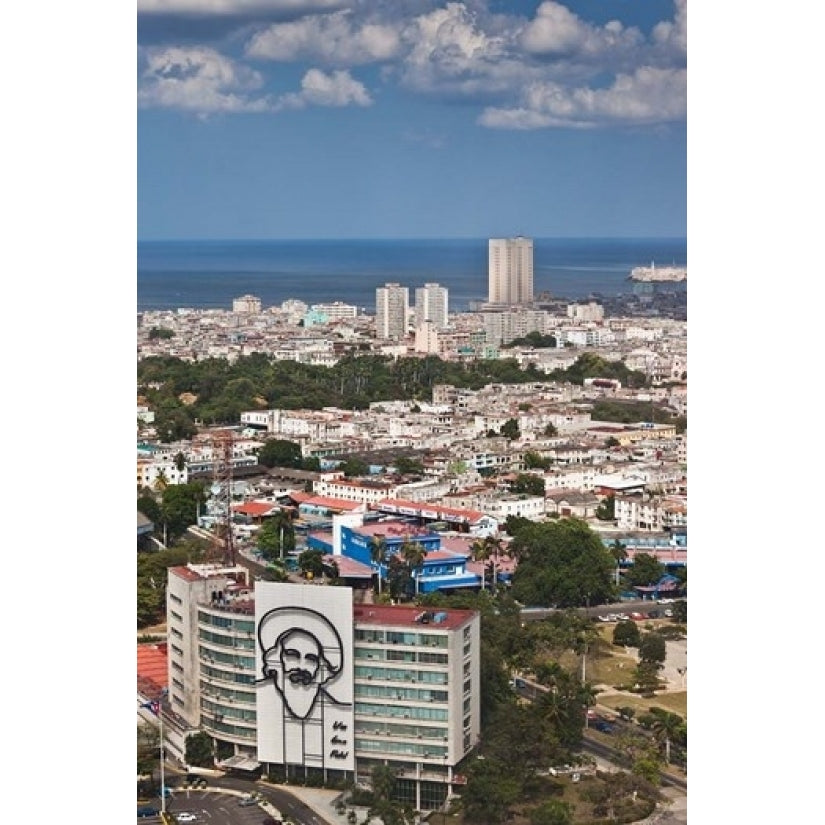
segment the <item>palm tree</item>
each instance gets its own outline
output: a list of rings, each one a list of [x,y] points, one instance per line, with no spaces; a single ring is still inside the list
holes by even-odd
[[[401,547],[401,552],[412,577],[414,581],[415,596],[418,596],[418,576],[415,575],[415,571],[419,568],[426,557],[426,552],[423,546],[418,542],[405,539]]]
[[[620,563],[628,558],[628,554],[625,548],[617,538],[610,548],[610,552],[616,562],[615,577],[615,582],[617,589],[619,585]]]
[[[476,540],[470,545],[473,561],[482,561],[481,587],[482,591],[485,590],[486,568],[486,562],[491,553],[491,548],[486,538],[482,540]]]
[[[378,590],[378,595],[381,596],[381,589],[382,575],[381,564],[385,561],[386,551],[386,538],[382,535],[376,535],[371,539],[369,547],[370,551],[371,562],[376,565],[377,570]]]
[[[502,538],[497,534],[491,534],[485,537],[484,542],[488,548],[488,557],[492,557],[493,574],[492,581],[492,591],[494,595],[497,588],[497,563],[502,552],[503,546]]]
[[[157,474],[157,476],[153,486],[156,492],[163,492],[167,488],[169,484],[168,479],[164,470],[160,469]]]
[[[652,724],[651,729],[656,739],[660,744],[664,744],[666,765],[670,763],[670,749],[671,741],[678,735],[679,729],[682,724],[682,719],[679,715],[667,712],[663,712],[656,714],[656,719]]]

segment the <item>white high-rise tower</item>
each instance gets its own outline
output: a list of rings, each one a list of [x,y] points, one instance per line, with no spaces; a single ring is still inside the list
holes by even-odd
[[[376,289],[376,338],[381,339],[401,340],[407,336],[407,319],[409,308],[409,289],[401,286],[397,283],[388,283]]]
[[[425,321],[430,321],[436,329],[445,329],[448,325],[448,290],[436,283],[427,283],[422,287],[417,288],[415,292],[415,325],[416,329]]]
[[[520,236],[513,238],[489,239],[489,262],[488,275],[489,279],[488,302],[499,304],[530,304],[533,300],[533,240]]]

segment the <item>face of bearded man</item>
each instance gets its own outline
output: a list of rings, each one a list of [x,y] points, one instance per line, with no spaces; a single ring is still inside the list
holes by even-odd
[[[276,685],[290,711],[296,718],[305,719],[311,711],[320,689],[319,673],[321,666],[321,653],[318,641],[308,632],[295,628],[281,637],[278,664],[279,678],[276,679]]]

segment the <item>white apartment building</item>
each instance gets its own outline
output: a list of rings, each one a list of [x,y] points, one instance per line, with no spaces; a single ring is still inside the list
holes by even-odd
[[[180,471],[172,459],[154,459],[137,457],[137,482],[138,488],[146,488],[155,489],[158,482],[168,485],[188,484],[189,467],[185,465]]]
[[[388,283],[376,289],[376,337],[381,340],[401,340],[406,337],[409,308],[409,288],[401,286],[397,283]]]
[[[415,352],[430,354],[439,354],[440,348],[440,342],[438,329],[432,321],[426,320],[420,323],[416,322],[414,349]]]
[[[436,329],[442,329],[447,327],[449,322],[448,315],[448,290],[436,283],[427,283],[423,286],[415,289],[415,328],[419,327],[426,321],[432,322]]]
[[[358,314],[358,309],[355,305],[351,305],[338,301],[330,303],[325,303],[312,305],[311,310],[318,313],[325,315],[329,321],[356,318]]]
[[[544,310],[524,310],[494,312],[490,311],[482,312],[487,343],[498,345],[506,344],[516,339],[524,337],[531,332],[537,332],[543,335],[552,332],[556,334],[549,321],[551,316]]]
[[[500,523],[504,523],[509,516],[521,517],[536,521],[543,519],[546,512],[546,503],[544,497],[519,495],[497,495],[481,501],[480,508],[485,514],[494,518]]]
[[[261,312],[261,302],[260,298],[247,294],[233,300],[233,313],[248,314],[257,314]]]
[[[685,496],[674,496],[654,497],[639,495],[616,495],[614,513],[618,528],[626,530],[651,531],[662,531],[667,529],[682,528],[687,525],[687,505]]]
[[[533,301],[533,240],[519,236],[514,238],[506,238],[490,239],[488,246],[488,302],[498,304],[527,304]]]
[[[404,799],[420,811],[439,809],[453,788],[466,781],[454,772],[457,765],[478,745],[480,734],[480,617],[476,611],[453,609],[426,610],[416,606],[352,605],[352,589],[285,583],[257,582],[250,588],[244,569],[191,564],[169,568],[167,588],[169,700],[179,729],[188,725],[186,733],[205,732],[248,767],[263,765],[266,773],[275,776],[369,781],[374,765],[388,764],[396,769]],[[289,688],[283,672],[288,665],[282,654],[288,640],[292,653],[320,652],[312,664],[313,682]],[[185,751],[184,740],[175,749]]]
[[[595,322],[601,322],[604,318],[604,310],[603,306],[595,302],[591,301],[586,304],[571,304],[567,306],[567,317],[576,321]]]

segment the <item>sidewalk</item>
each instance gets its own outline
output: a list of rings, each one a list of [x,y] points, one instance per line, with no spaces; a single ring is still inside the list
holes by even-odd
[[[347,806],[343,814],[337,814],[334,802],[341,796],[341,791],[295,785],[289,785],[261,782],[262,786],[271,784],[290,793],[310,808],[322,821],[331,825],[349,825],[347,815],[350,810],[354,810],[357,816],[357,822],[364,822],[368,808]],[[383,825],[382,821],[375,816],[371,821],[371,825]]]

